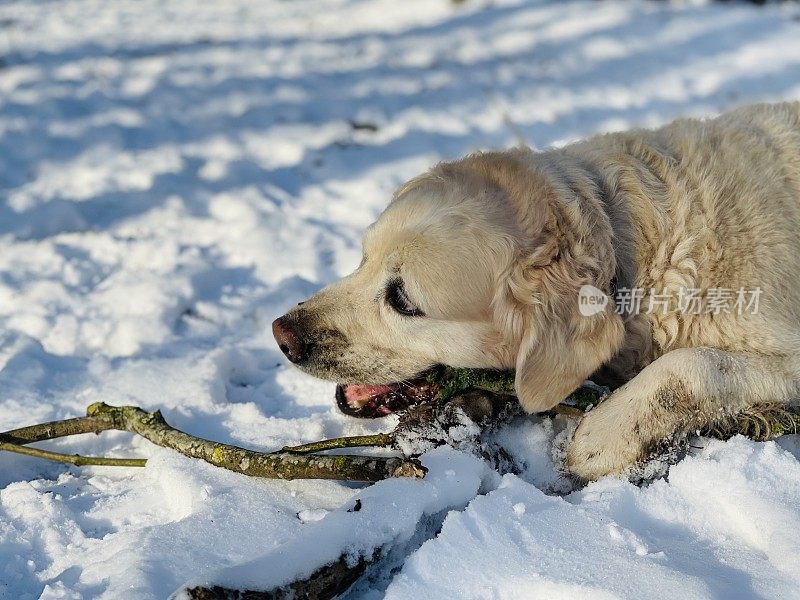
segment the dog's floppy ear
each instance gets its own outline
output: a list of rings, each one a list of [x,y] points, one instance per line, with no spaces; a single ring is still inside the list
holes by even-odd
[[[519,222],[524,225],[516,260],[505,275],[505,284],[498,287],[502,297],[495,299],[495,317],[507,339],[519,340],[516,367],[515,389],[522,405],[528,412],[545,411],[559,403],[616,353],[623,341],[625,328],[622,317],[615,312],[609,289],[615,269],[614,252],[611,243],[611,225],[599,201],[595,184],[571,172],[572,180],[560,179],[545,171],[518,169],[516,186],[506,186],[505,190],[514,206],[527,208],[527,214],[520,215]],[[519,182],[527,179],[529,183],[526,187]],[[526,197],[513,196],[522,192]],[[587,293],[593,297],[586,302]]]
[[[615,354],[621,344],[624,334],[624,325],[621,318],[608,305],[603,311],[591,316],[577,315],[578,291],[576,288],[572,297],[573,307],[537,307],[531,312],[530,321],[524,333],[517,356],[516,365],[515,390],[524,409],[528,412],[541,412],[551,408],[563,400]],[[564,311],[560,316],[555,313],[554,309]]]
[[[553,243],[546,243],[532,256],[523,258],[513,267],[508,279],[507,293],[512,304],[512,315],[520,342],[516,360],[515,390],[522,405],[527,412],[540,412],[552,408],[576,389],[594,372],[614,355],[622,344],[625,329],[622,317],[615,313],[613,303],[598,287],[597,279],[578,272],[561,250],[548,262],[541,264],[544,256]],[[587,295],[591,295],[591,300],[581,306]]]

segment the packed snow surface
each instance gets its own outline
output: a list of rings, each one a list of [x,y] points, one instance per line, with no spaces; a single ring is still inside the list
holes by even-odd
[[[524,141],[541,149],[602,131],[656,125],[681,115],[708,115],[744,102],[800,98],[800,13],[796,6],[649,2],[580,2],[336,0],[245,2],[27,0],[0,3],[0,429],[82,414],[95,400],[162,410],[168,422],[197,435],[264,450],[326,437],[388,430],[396,420],[357,421],[334,409],[333,384],[306,377],[288,365],[270,336],[269,325],[282,311],[354,268],[360,260],[360,233],[383,208],[395,186],[438,160]],[[0,456],[0,598],[165,598],[187,582],[279,585],[340,556],[387,544],[396,550],[349,594],[354,598],[800,598],[800,450],[792,437],[773,443],[704,441],[664,479],[642,488],[613,477],[568,494],[552,458],[560,436],[558,424],[535,420],[504,434],[508,449],[524,466],[520,474],[501,476],[472,456],[443,448],[422,457],[431,470],[425,481],[389,480],[370,488],[323,481],[257,481],[212,467],[120,432],[48,443],[57,451],[149,458],[145,469],[72,468],[13,455]]]

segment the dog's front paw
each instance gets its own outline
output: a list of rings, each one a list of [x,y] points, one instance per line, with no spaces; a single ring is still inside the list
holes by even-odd
[[[647,445],[639,433],[640,427],[633,421],[625,422],[614,418],[602,405],[584,416],[567,449],[566,466],[571,475],[584,482],[594,481],[608,475],[617,475],[646,458],[647,454]]]

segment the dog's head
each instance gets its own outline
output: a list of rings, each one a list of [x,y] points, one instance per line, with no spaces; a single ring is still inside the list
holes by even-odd
[[[583,317],[579,310],[579,289],[585,284],[607,289],[614,272],[610,224],[598,201],[594,183],[575,174],[567,179],[537,165],[535,154],[523,150],[477,155],[439,166],[399,188],[387,209],[363,235],[363,261],[354,273],[329,286],[273,323],[273,332],[284,354],[302,370],[319,377],[345,383],[384,384],[413,378],[438,363],[457,367],[516,368],[516,391],[527,411],[544,411],[562,400],[618,349],[623,335],[623,323],[610,305],[595,314]]]

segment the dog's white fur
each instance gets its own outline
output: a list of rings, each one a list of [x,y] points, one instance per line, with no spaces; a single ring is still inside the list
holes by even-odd
[[[468,367],[516,368],[516,389],[523,407],[530,412],[548,410],[595,373],[625,384],[582,420],[568,449],[568,466],[576,476],[589,480],[616,473],[644,458],[661,443],[764,401],[787,403],[800,392],[800,102],[744,107],[712,120],[678,120],[662,128],[604,135],[542,154],[523,149],[475,155],[439,166],[401,187],[389,207],[364,235],[364,261],[357,271],[289,313],[316,346],[304,368],[315,375],[344,382],[379,383],[406,379],[437,363]],[[621,287],[671,292],[676,298],[682,288],[762,289],[758,313],[684,314],[673,303],[665,313],[619,315],[610,303],[595,316],[582,316],[578,309],[578,289],[587,284],[609,292],[613,279]],[[426,315],[413,317],[399,315],[385,302],[386,283],[401,277],[409,296]]]

